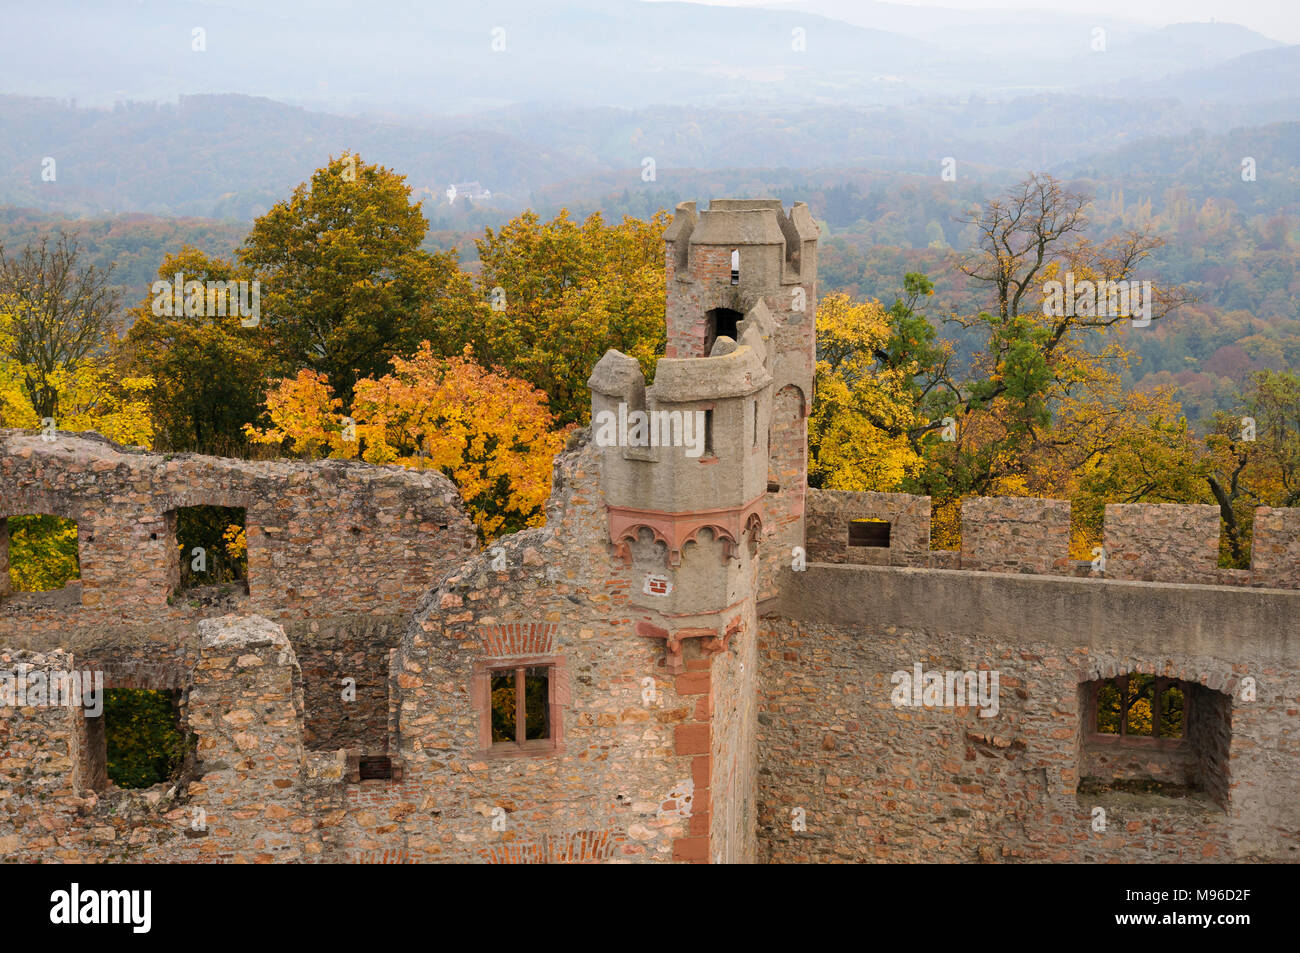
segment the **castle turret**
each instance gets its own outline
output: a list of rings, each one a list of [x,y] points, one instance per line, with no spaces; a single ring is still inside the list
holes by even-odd
[[[646,600],[679,616],[721,611],[745,595],[774,596],[776,572],[803,543],[803,507],[806,488],[806,418],[811,398],[815,359],[816,244],[818,229],[802,202],[787,214],[777,200],[717,200],[700,213],[693,202],[680,204],[665,236],[667,280],[667,350],[656,370],[655,384],[647,389],[637,361],[614,350],[606,354],[591,376],[594,438],[604,448],[603,473],[612,546],[631,563],[636,546],[652,542],[664,548],[663,568],[671,574],[689,564],[691,583],[674,582],[675,598]],[[691,543],[699,551],[718,549],[718,566],[683,555]]]
[[[666,234],[667,304],[667,356],[680,358],[705,356],[720,336],[737,337],[746,324],[761,324],[772,378],[768,438],[768,492],[763,502],[764,548],[759,599],[775,596],[775,574],[804,542],[803,516],[807,482],[807,419],[812,403],[816,355],[815,323],[818,227],[804,203],[795,203],[787,214],[778,200],[714,200],[706,211],[697,211],[695,202],[681,203]]]

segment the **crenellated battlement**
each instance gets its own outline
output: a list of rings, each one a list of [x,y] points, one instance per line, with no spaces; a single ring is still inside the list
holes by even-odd
[[[931,498],[907,494],[810,490],[807,518],[807,559],[816,562],[1077,576],[1119,580],[1300,589],[1300,510],[1260,507],[1256,512],[1250,571],[1219,568],[1220,521],[1216,505],[1144,504],[1109,504],[1105,507],[1103,544],[1090,560],[1075,560],[1069,555],[1071,508],[1068,500],[1012,497],[971,498],[961,502],[961,551],[933,550],[930,546]]]
[[[732,270],[739,270],[737,285],[743,295],[746,291],[762,293],[773,280],[780,285],[796,285],[816,270],[816,246],[819,230],[805,203],[795,203],[787,214],[779,200],[714,199],[707,210],[698,211],[695,201],[680,203],[676,208],[673,222],[665,234],[668,250],[669,279],[687,282],[701,280],[708,282],[724,276],[730,279]],[[739,262],[732,261],[731,250],[739,251]]]

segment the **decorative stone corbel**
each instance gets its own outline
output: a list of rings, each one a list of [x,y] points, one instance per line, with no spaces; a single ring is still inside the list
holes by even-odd
[[[686,671],[682,644],[685,639],[696,638],[704,640],[701,645],[702,650],[710,654],[725,650],[729,638],[739,627],[739,620],[737,617],[735,630],[730,626],[720,636],[717,630],[703,627],[685,628],[672,631],[645,621],[637,622],[636,631],[639,636],[650,638],[661,639],[665,642],[667,671],[671,674],[678,675]]]

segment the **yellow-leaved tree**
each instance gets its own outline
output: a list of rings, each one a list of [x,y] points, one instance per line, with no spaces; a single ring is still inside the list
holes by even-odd
[[[809,477],[812,484],[826,489],[892,491],[905,479],[918,474],[924,462],[908,435],[926,423],[918,415],[913,391],[914,361],[896,366],[881,357],[892,332],[889,313],[876,301],[855,303],[845,294],[834,294],[820,300],[817,315],[818,357],[816,368],[816,399],[809,423]]]
[[[324,376],[309,370],[276,382],[267,395],[266,404],[271,428],[248,428],[248,436],[255,442],[286,445],[293,454],[309,457],[323,456],[441,470],[457,485],[484,541],[545,522],[544,504],[550,492],[552,460],[564,444],[567,430],[556,427],[544,393],[527,383],[476,362],[468,346],[462,356],[438,357],[425,341],[411,359],[393,358],[391,374],[357,381],[351,414],[346,415]]]
[[[489,228],[477,243],[482,269],[478,279],[485,306],[471,325],[445,337],[470,343],[484,361],[532,384],[548,394],[550,409],[562,425],[587,422],[591,410],[587,381],[590,371],[610,347],[638,359],[649,382],[664,344],[665,269],[662,235],[670,220],[663,211],[647,222],[626,216],[619,224],[607,225],[598,213],[578,224],[564,211],[546,224],[529,210],[497,230]]]
[[[116,378],[108,364],[87,361],[71,366],[52,363],[40,377],[42,392],[54,397],[59,414],[53,425],[59,430],[77,432],[94,431],[123,444],[150,447],[153,434],[146,397],[153,380],[146,378]],[[79,578],[78,531],[75,522],[47,514],[0,515],[9,519],[9,569],[12,585],[16,591],[47,591],[61,588],[70,580]],[[22,305],[12,297],[0,298],[0,427],[35,430],[42,427],[43,419],[33,401],[30,382],[34,377],[30,369],[13,358],[14,309]]]

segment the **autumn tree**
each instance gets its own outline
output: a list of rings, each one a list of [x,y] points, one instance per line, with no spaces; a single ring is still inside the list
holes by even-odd
[[[477,246],[482,265],[478,293],[487,306],[481,319],[463,337],[484,362],[500,366],[545,392],[560,424],[583,423],[589,419],[590,397],[586,384],[592,367],[612,347],[639,360],[648,379],[653,376],[655,358],[663,353],[665,292],[663,234],[670,220],[664,211],[647,221],[626,217],[618,225],[606,225],[600,214],[593,215],[580,224],[570,219],[566,210],[545,224],[532,211],[523,213],[498,230],[488,228]]]
[[[901,333],[897,315],[886,312],[876,300],[857,304],[846,295],[834,294],[820,300],[817,316],[816,398],[809,425],[809,480],[812,485],[829,489],[892,491],[906,478],[918,476],[924,461],[910,438],[925,426],[917,415],[924,386],[916,382],[919,365],[914,353],[918,342],[908,331]]]
[[[70,431],[95,431],[123,444],[149,447],[153,436],[146,397],[153,382],[150,378],[116,377],[108,366],[89,360],[68,365],[56,365],[44,378],[47,387],[58,396],[58,429]],[[77,525],[72,521],[46,514],[8,515],[9,547],[9,571],[13,587],[19,591],[46,591],[63,587],[70,580],[79,578]],[[43,419],[28,390],[29,369],[14,358],[15,314],[22,314],[22,303],[12,295],[0,294],[0,427],[35,429],[42,426]]]
[[[1117,335],[1138,313],[1135,301],[1118,310],[1081,305],[1053,308],[1046,292],[1050,283],[1128,282],[1160,241],[1140,229],[1098,243],[1087,235],[1086,199],[1061,187],[1051,176],[1033,175],[965,221],[977,234],[976,248],[956,262],[957,270],[984,291],[991,307],[976,314],[954,315],[951,319],[979,342],[969,366],[962,368],[930,358],[918,416],[927,422],[913,439],[925,462],[919,476],[904,483],[905,490],[930,494],[940,508],[971,495],[1078,496],[1076,546],[1100,532],[1095,520],[1102,490],[1126,480],[1125,499],[1157,500],[1170,496],[1203,495],[1195,475],[1196,448],[1177,405],[1169,399],[1126,393],[1119,383],[1131,356]],[[1149,300],[1152,323],[1189,299],[1180,290],[1155,287]],[[1121,461],[1136,466],[1143,461],[1141,447],[1180,469],[1153,480],[1138,470],[1124,471]]]
[[[43,236],[13,257],[0,245],[0,295],[6,296],[9,318],[7,356],[16,365],[27,400],[39,418],[58,418],[60,413],[60,384],[94,361],[113,335],[112,315],[117,305],[117,297],[109,285],[109,272],[82,262],[78,239],[62,230],[55,237]]]
[[[1225,529],[1226,555],[1234,566],[1246,567],[1255,506],[1295,507],[1300,504],[1300,376],[1293,372],[1262,371],[1256,374],[1238,400],[1238,409],[1235,413],[1218,412],[1206,441],[1210,457],[1206,480],[1214,502],[1218,504]]]
[[[411,356],[422,341],[440,341],[446,332],[463,333],[475,308],[472,281],[459,270],[455,253],[432,255],[420,249],[428,227],[419,204],[410,203],[411,189],[402,176],[378,165],[364,163],[358,155],[346,153],[315,172],[311,179],[257,220],[238,254],[239,264],[262,282],[262,322],[288,368],[308,368],[327,377],[340,397],[349,402],[358,379],[383,374],[393,356]]]
[[[244,427],[259,417],[266,379],[284,373],[287,369],[260,322],[250,327],[232,307],[198,309],[198,313],[187,314],[183,308],[158,306],[175,303],[152,294],[131,313],[134,319],[121,350],[119,365],[129,373],[149,377],[156,383],[150,394],[150,414],[158,432],[158,445],[164,449],[241,457],[247,449]],[[158,269],[158,279],[170,288],[176,275],[202,283],[252,280],[251,270],[187,247],[180,252],[166,255]]]
[[[457,485],[484,540],[545,522],[544,504],[550,492],[552,458],[562,448],[566,431],[555,424],[543,392],[497,369],[477,364],[469,347],[461,356],[441,358],[423,343],[411,359],[393,358],[390,374],[357,382],[350,415],[342,415],[344,402],[333,394],[326,377],[306,369],[295,378],[281,380],[267,393],[266,404],[271,428],[248,428],[251,440],[282,445],[301,455],[362,459],[368,462],[440,470]]]

